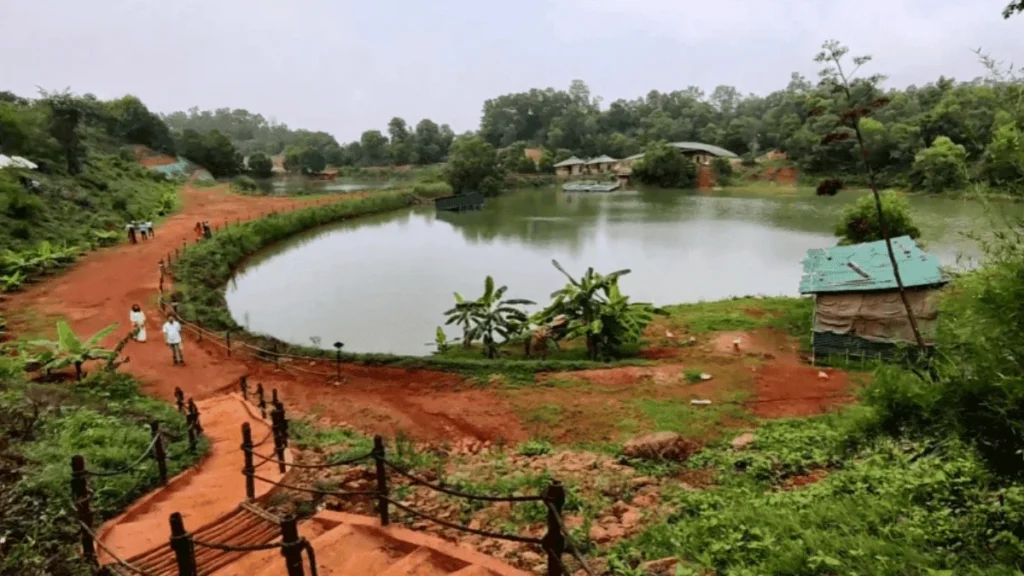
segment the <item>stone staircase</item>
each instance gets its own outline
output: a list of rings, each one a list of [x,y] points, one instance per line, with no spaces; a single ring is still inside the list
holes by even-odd
[[[318,576],[438,576],[447,575],[470,576],[531,576],[491,557],[481,554],[470,548],[451,543],[431,535],[395,526],[381,527],[375,518],[337,512],[323,511],[299,526],[300,535],[309,540],[315,552]],[[287,576],[283,559],[277,550],[249,553],[232,564],[211,573],[217,576]],[[201,569],[199,574],[212,574]]]

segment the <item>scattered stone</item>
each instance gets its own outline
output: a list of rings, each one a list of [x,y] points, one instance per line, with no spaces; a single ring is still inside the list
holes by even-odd
[[[693,405],[709,405],[712,403],[711,400],[705,399],[693,399],[689,402]]]
[[[704,381],[707,381],[712,379],[713,378],[711,374],[705,373],[701,373],[700,375],[700,379]]]
[[[827,380],[829,379],[829,375],[825,372],[823,371],[819,371],[818,374],[818,378],[822,380]]]
[[[647,509],[655,507],[658,502],[658,495],[652,491],[651,493],[639,494],[632,499],[632,503],[640,509]]]
[[[657,484],[657,481],[653,478],[646,476],[642,476],[630,480],[630,485],[635,488],[640,488],[652,485]]]
[[[540,554],[532,551],[525,551],[521,553],[520,558],[524,563],[535,564],[542,561],[543,559]]]
[[[675,574],[675,569],[678,563],[678,559],[673,557],[669,557],[661,559],[642,563],[639,567],[642,573],[648,576],[671,576]]]
[[[740,450],[745,448],[754,442],[755,438],[754,434],[750,432],[746,432],[738,436],[732,440],[731,444],[733,449]]]
[[[658,432],[629,440],[623,447],[623,453],[628,457],[652,460],[665,460],[684,461],[699,449],[699,445],[694,442],[684,439],[681,435],[671,432]]]

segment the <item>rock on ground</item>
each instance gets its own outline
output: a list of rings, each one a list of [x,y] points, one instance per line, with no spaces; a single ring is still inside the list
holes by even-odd
[[[629,457],[650,460],[663,460],[684,461],[700,449],[698,444],[684,438],[679,434],[671,432],[658,432],[629,440],[623,447],[623,453]]]

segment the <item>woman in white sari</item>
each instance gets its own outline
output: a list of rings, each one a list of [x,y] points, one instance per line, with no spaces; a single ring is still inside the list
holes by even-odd
[[[145,315],[138,304],[133,304],[129,319],[133,327],[133,329],[138,327],[138,331],[135,336],[135,340],[139,342],[146,342],[146,337],[145,322],[146,318]]]

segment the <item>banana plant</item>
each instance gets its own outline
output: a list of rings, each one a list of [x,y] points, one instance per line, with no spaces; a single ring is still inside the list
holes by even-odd
[[[469,348],[472,343],[470,332],[473,321],[473,312],[478,303],[475,301],[467,301],[456,291],[454,295],[456,302],[455,306],[444,313],[447,318],[445,325],[458,324],[462,329],[463,335],[462,339],[464,348]]]
[[[564,316],[567,320],[563,338],[568,339],[583,337],[586,342],[588,357],[592,360],[609,357],[617,353],[622,344],[637,341],[654,314],[666,314],[661,310],[648,303],[630,303],[628,297],[623,295],[618,286],[619,278],[631,272],[627,269],[616,271],[606,275],[595,272],[592,267],[578,280],[568,273],[557,261],[553,260],[553,265],[568,278],[569,284],[552,294],[553,302],[535,317],[535,321],[540,324],[550,322],[559,316]]]
[[[496,358],[501,344],[513,339],[522,331],[522,327],[528,323],[530,317],[519,307],[536,304],[532,301],[524,299],[501,299],[507,291],[507,286],[496,287],[492,276],[486,276],[484,294],[477,300],[471,311],[471,316],[473,324],[469,331],[468,336],[474,339],[480,339],[484,347],[484,353],[489,358]],[[497,342],[496,335],[501,338],[501,342]]]
[[[5,275],[0,275],[0,292],[12,292],[21,288],[25,280],[25,275],[20,271],[14,271],[13,273]]]
[[[30,341],[29,345],[43,351],[34,359],[40,363],[40,369],[47,373],[74,365],[76,372],[76,380],[80,381],[83,375],[82,367],[85,362],[96,359],[110,360],[116,356],[117,352],[105,349],[99,347],[100,342],[117,328],[118,324],[110,325],[83,341],[70,327],[64,320],[57,322],[57,341]]]

